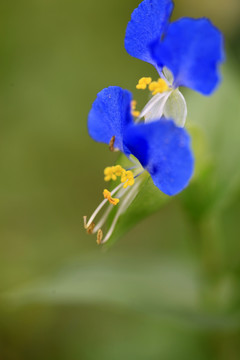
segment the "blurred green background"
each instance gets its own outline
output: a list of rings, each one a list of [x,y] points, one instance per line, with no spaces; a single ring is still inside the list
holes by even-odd
[[[133,91],[136,96],[141,96],[134,89],[139,78],[146,75],[157,77],[154,69],[149,65],[130,57],[124,50],[124,33],[132,11],[140,1],[21,0],[1,3],[0,133],[0,360],[50,359],[71,360],[174,359],[234,360],[240,358],[240,168],[240,121],[240,100],[239,69],[240,53],[239,0],[220,0],[204,1],[176,0],[173,19],[183,16],[207,16],[224,32],[228,58],[223,69],[223,84],[210,99],[189,91],[185,91],[189,114],[189,123],[197,128],[194,144],[197,161],[195,178],[190,187],[157,212],[134,227],[107,251],[97,246],[94,237],[88,237],[82,227],[82,215],[90,215],[101,199],[103,185],[103,168],[114,163],[116,156],[109,152],[106,146],[94,143],[88,136],[86,125],[88,112],[98,91],[110,85],[118,85]]]

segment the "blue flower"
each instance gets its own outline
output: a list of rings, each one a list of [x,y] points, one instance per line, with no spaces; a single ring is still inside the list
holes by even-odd
[[[190,138],[185,129],[179,127],[171,120],[159,119],[155,122],[138,124],[134,123],[131,113],[131,107],[132,97],[130,92],[119,87],[110,87],[101,91],[94,102],[88,118],[88,130],[90,135],[95,141],[110,144],[122,152],[131,159],[132,154],[136,160],[133,169],[125,170],[120,165],[106,168],[104,172],[106,181],[111,180],[116,180],[119,175],[121,182],[111,193],[105,189],[104,194],[104,199],[88,222],[85,221],[85,227],[93,232],[100,232],[100,227],[99,223],[95,229],[91,229],[92,224],[95,217],[102,207],[108,201],[114,205],[118,204],[121,197],[126,193],[127,203],[124,199],[119,206],[118,217],[116,214],[115,221],[116,221],[136,195],[141,176],[146,170],[150,175],[155,185],[164,193],[168,195],[174,195],[178,193],[187,186],[192,175],[194,163],[191,147]],[[101,244],[105,242],[109,239],[112,232],[111,228],[103,240],[99,234]],[[118,198],[111,197],[118,192]],[[114,145],[112,141],[114,138]]]
[[[144,90],[148,88],[153,95],[141,112],[136,110],[136,101],[133,101],[131,93],[118,87],[110,87],[101,91],[94,102],[88,118],[88,130],[91,137],[96,141],[108,144],[111,150],[119,150],[135,163],[131,169],[125,169],[119,165],[108,167],[104,170],[105,181],[120,179],[120,182],[113,191],[103,190],[104,199],[93,213],[89,220],[84,216],[84,225],[89,233],[97,233],[97,242],[103,244],[109,239],[119,218],[136,196],[140,185],[145,174],[149,173],[155,185],[164,193],[170,196],[177,194],[187,186],[193,173],[194,161],[192,153],[190,137],[183,127],[187,116],[187,108],[185,100],[178,88],[182,86],[188,87],[205,95],[210,95],[216,88],[220,81],[219,64],[224,60],[223,41],[221,33],[206,18],[198,19],[183,18],[173,23],[168,23],[173,9],[173,4],[171,0],[144,0],[133,13],[126,30],[125,47],[129,54],[155,66],[160,77],[156,82],[149,77],[142,77],[135,88]],[[105,222],[111,210],[111,205],[118,205],[114,218],[104,238],[101,228]],[[96,226],[93,221],[97,215],[109,201],[110,205]],[[141,119],[145,119],[142,123],[138,124]],[[137,118],[134,122],[133,116]]]
[[[186,104],[184,99],[177,87],[184,86],[199,92],[204,95],[210,95],[217,87],[220,81],[221,77],[219,73],[219,64],[224,61],[223,37],[220,31],[206,18],[195,19],[189,18],[183,18],[171,23],[169,21],[173,8],[173,2],[170,0],[145,0],[133,11],[131,19],[127,27],[125,39],[125,47],[128,53],[134,57],[150,63],[156,67],[161,79],[165,80],[169,87],[166,91],[159,91],[158,98],[155,99],[154,105],[149,104],[146,110],[158,115],[173,118],[179,126],[183,126],[185,122],[187,113]],[[151,115],[149,120],[154,120]]]

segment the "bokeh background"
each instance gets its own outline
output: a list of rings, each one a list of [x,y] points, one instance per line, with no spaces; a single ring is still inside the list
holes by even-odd
[[[197,165],[195,179],[189,188],[158,211],[132,228],[107,251],[97,246],[94,237],[87,236],[82,227],[82,216],[90,214],[100,201],[103,187],[103,168],[114,163],[117,155],[110,153],[106,146],[94,143],[88,136],[86,124],[88,112],[98,91],[110,85],[118,85],[131,90],[143,102],[143,97],[134,90],[139,78],[146,75],[157,77],[154,69],[149,65],[130,57],[124,50],[124,33],[132,11],[138,4],[137,0],[114,1],[50,0],[25,0],[1,2],[0,136],[0,360],[54,359],[65,360],[175,359],[234,360],[240,358],[240,147],[240,101],[239,71],[240,51],[239,0],[218,0],[206,1],[176,0],[173,20],[182,16],[207,16],[224,32],[227,52],[227,61],[223,68],[223,84],[210,99],[189,91],[185,91],[189,112],[189,122],[199,129],[200,136],[194,137]]]

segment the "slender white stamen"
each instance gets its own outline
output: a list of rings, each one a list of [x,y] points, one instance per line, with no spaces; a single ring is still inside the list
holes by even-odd
[[[97,232],[104,224],[108,216],[112,209],[112,205],[111,207],[110,203],[107,209],[102,217],[98,223],[95,227],[93,231],[93,234]]]
[[[93,234],[97,232],[104,224],[108,216],[112,209],[111,205],[109,205],[109,206],[95,227],[93,231]],[[128,190],[128,188],[126,189],[123,188],[119,190],[117,196],[120,199]],[[144,171],[143,169],[141,172],[134,176],[134,180],[135,179],[141,175]],[[137,184],[133,185],[135,187],[136,185]],[[140,169],[139,166],[138,169]],[[137,168],[136,166],[135,168]],[[129,190],[130,192],[130,189]]]
[[[134,179],[138,178],[138,177],[144,173],[145,169],[144,168],[141,172],[134,176]]]
[[[108,216],[112,209],[112,207],[110,203],[107,209],[100,220],[99,221],[95,227],[93,231],[93,234],[97,232],[104,224],[107,219]],[[118,195],[117,195],[119,199],[123,196],[128,189],[129,188],[125,189],[123,187],[120,191],[119,189]]]
[[[139,162],[138,160],[131,155],[130,156],[128,159],[137,167],[138,167],[140,163]]]
[[[128,194],[126,196],[122,201],[120,205],[113,221],[110,228],[105,237],[104,240],[101,241],[101,244],[103,244],[107,242],[111,236],[113,232],[117,222],[122,213],[125,211],[126,205],[131,203],[134,199],[137,194],[138,190],[138,186],[140,182],[141,181],[138,181],[133,188],[129,190]]]
[[[86,226],[87,226],[87,229],[93,221],[96,216],[98,213],[102,208],[108,201],[108,199],[104,199],[97,208],[92,215],[89,220]],[[120,184],[112,191],[111,192],[112,196],[113,195],[122,187],[122,183]]]
[[[138,169],[138,168],[142,168],[141,164],[140,164],[139,160],[138,160],[132,155],[130,155],[129,159],[134,165],[135,163],[135,168]]]
[[[131,167],[126,169],[126,171],[130,171],[134,170],[138,168],[137,164],[136,166]]]

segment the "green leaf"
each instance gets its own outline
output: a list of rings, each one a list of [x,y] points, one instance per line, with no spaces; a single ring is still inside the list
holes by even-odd
[[[174,322],[187,325],[193,328],[220,328],[225,329],[232,328],[239,328],[239,314],[229,312],[229,305],[232,301],[232,279],[230,278],[226,286],[226,279],[222,279],[214,290],[214,305],[205,302],[200,300],[199,294],[205,294],[205,283],[199,275],[199,269],[195,263],[187,258],[178,259],[174,258],[170,259],[153,255],[140,257],[137,262],[132,261],[132,256],[116,254],[110,257],[109,253],[100,255],[95,257],[86,254],[75,262],[64,267],[53,275],[39,280],[1,295],[1,301],[9,306],[24,306],[28,304],[85,304],[97,306],[107,306],[132,312],[143,313],[156,319],[165,318]]]

